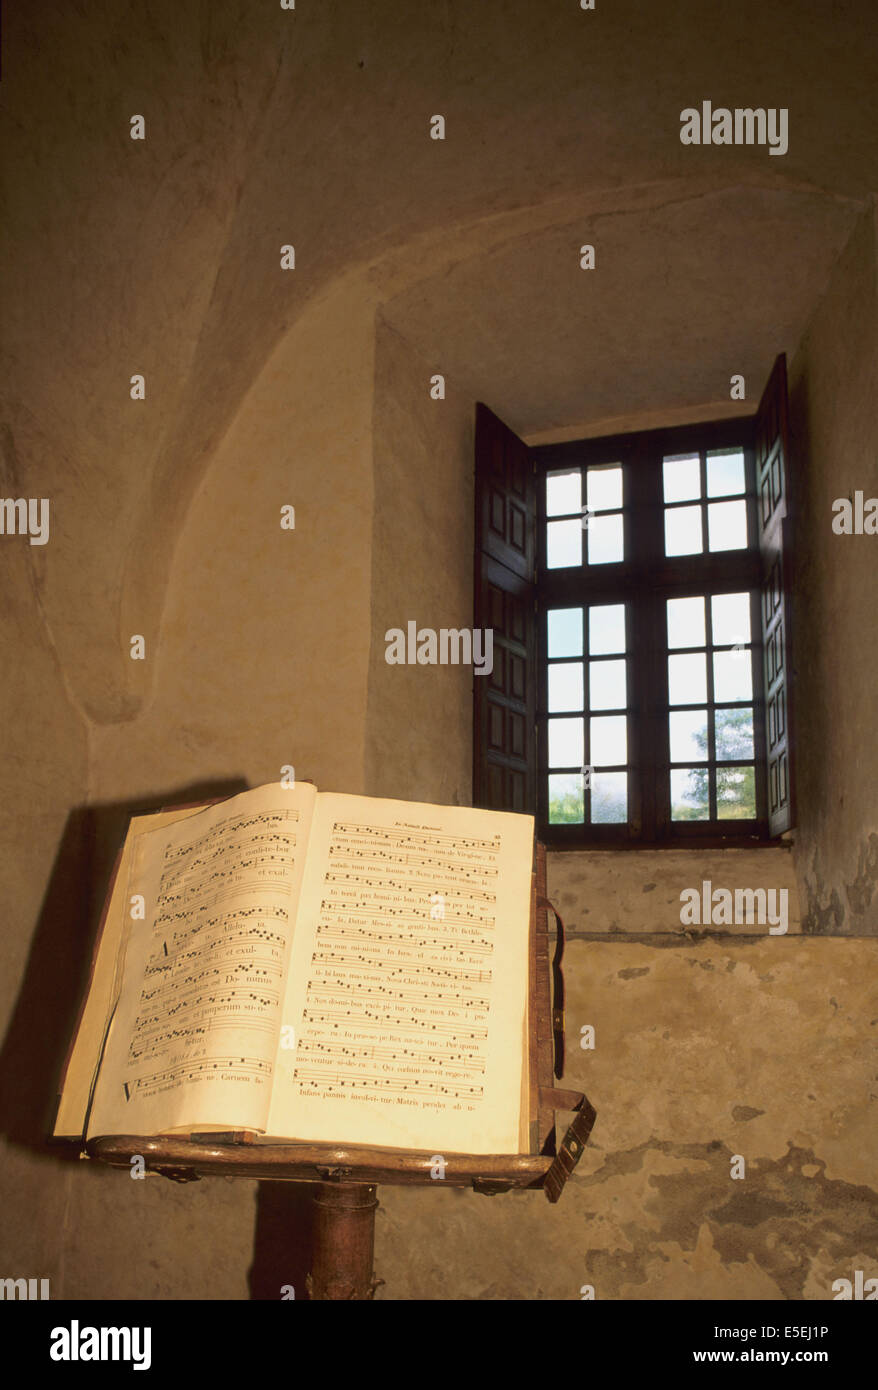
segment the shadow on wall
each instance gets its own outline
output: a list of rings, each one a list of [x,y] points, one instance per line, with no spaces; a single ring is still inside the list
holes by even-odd
[[[834,615],[825,550],[815,544],[815,537],[830,524],[820,508],[827,505],[819,490],[818,462],[812,450],[814,409],[807,370],[791,376],[789,404],[793,474],[790,500],[793,516],[791,631],[795,701],[793,733],[796,758],[798,822],[793,843],[803,935],[865,936],[878,934],[878,835],[845,809],[832,773],[833,726],[838,717],[845,681],[872,681],[868,664],[847,666],[844,675],[833,669],[823,638],[828,622],[843,622],[843,615]],[[828,829],[846,821],[849,859],[836,863]],[[852,662],[865,661],[869,643],[862,642]],[[857,870],[852,878],[847,875],[855,852]],[[861,759],[868,759],[871,746],[867,740]],[[847,496],[847,488],[840,483],[833,490]]]
[[[238,777],[186,785],[130,802],[75,808],[70,812],[34,935],[19,995],[0,1053],[0,1131],[14,1144],[68,1161],[78,1161],[79,1145],[54,1145],[51,1140],[61,1075],[87,985],[100,916],[116,858],[132,815],[157,811],[164,807],[224,798],[248,789],[246,779]]]
[[[804,670],[814,675],[821,672],[819,614],[814,612],[815,561],[811,539],[816,509],[813,493],[814,462],[811,450],[811,407],[808,374],[804,372],[791,378],[789,396],[790,444],[794,470],[790,485],[796,489],[790,499],[793,515],[790,582],[793,596],[792,615],[793,690],[796,698],[793,735],[796,760],[798,821],[793,852],[799,890],[803,934],[831,934],[840,930],[845,913],[833,889],[830,915],[821,912],[816,899],[813,875],[809,873],[808,859],[812,858],[817,829],[812,808],[824,806],[827,797],[825,760],[828,743],[828,709],[824,700],[814,697],[814,682],[799,679]]]
[[[251,1300],[279,1300],[283,1297],[282,1290],[291,1287],[296,1300],[307,1300],[306,1276],[310,1269],[313,1244],[313,1195],[319,1188],[318,1184],[294,1182],[259,1182],[252,1263],[248,1277]]]

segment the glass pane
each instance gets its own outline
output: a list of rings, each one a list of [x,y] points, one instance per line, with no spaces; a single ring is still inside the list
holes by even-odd
[[[550,712],[574,711],[583,709],[583,669],[581,663],[565,663],[556,665],[550,665],[548,669],[548,707]]]
[[[666,503],[698,499],[701,495],[699,455],[682,455],[665,458],[663,464],[664,499]]]
[[[722,451],[708,451],[706,458],[707,480],[707,497],[727,496],[743,493],[745,488],[744,454],[740,448]]]
[[[708,522],[709,550],[713,552],[743,548],[747,547],[747,529],[746,504],[744,500],[709,504],[707,508]]]
[[[627,705],[626,676],[626,661],[593,661],[589,663],[590,708],[594,710],[609,709],[624,709]]]
[[[702,653],[674,655],[668,657],[669,703],[673,705],[707,703],[706,655]]]
[[[670,600],[667,602],[668,648],[704,646],[706,640],[705,613],[703,596]]]
[[[708,759],[708,732],[707,709],[687,711],[673,712],[669,715],[670,749],[670,762],[694,762]]]
[[[712,636],[714,645],[747,644],[751,639],[750,612],[750,596],[746,593],[713,596],[711,601],[712,613]]]
[[[578,519],[569,521],[551,522],[547,523],[547,568],[553,568],[582,565],[582,528]]]
[[[718,709],[715,713],[715,739],[717,760],[726,761],[754,758],[753,725],[753,715],[752,706],[738,709],[726,710]]]
[[[591,822],[597,824],[623,824],[627,822],[627,773],[623,772],[593,774],[591,784]]]
[[[752,669],[748,651],[747,659],[742,659],[740,652],[714,652],[714,700],[719,703],[730,701],[752,701]]]
[[[581,513],[582,506],[580,469],[570,471],[549,473],[546,478],[547,516]]]
[[[700,507],[683,507],[665,510],[664,520],[665,524],[665,555],[671,556],[702,553],[703,549]]]
[[[755,789],[755,776],[753,767],[742,767],[736,768],[725,767],[717,769],[717,819],[756,819]]]
[[[620,562],[624,559],[624,542],[623,519],[620,514],[591,516],[586,533],[588,537],[588,564],[598,564]]]
[[[593,767],[627,764],[627,719],[624,715],[593,717],[590,721],[590,762]]]
[[[581,767],[584,759],[584,721],[580,718],[562,718],[548,720],[548,762],[550,767]]]
[[[589,652],[592,656],[626,652],[625,617],[625,605],[602,605],[589,608]]]
[[[583,651],[582,608],[568,608],[548,611],[548,657],[581,656]]]
[[[709,772],[707,767],[671,770],[671,819],[677,821],[709,820]]]
[[[617,465],[598,468],[588,468],[587,473],[587,505],[593,511],[602,511],[620,509],[623,504],[623,491],[622,468]]]
[[[557,824],[564,823],[584,823],[584,801],[583,780],[581,774],[555,774],[548,777],[549,822]]]

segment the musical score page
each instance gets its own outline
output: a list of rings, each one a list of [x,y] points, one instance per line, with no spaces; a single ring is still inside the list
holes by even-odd
[[[274,783],[236,796],[173,825],[136,836],[127,898],[142,894],[144,917],[133,920],[118,975],[119,994],[108,1036],[89,1119],[88,1134],[153,1134],[178,1129],[265,1129],[268,1115],[273,1065],[280,1031],[282,997],[316,791],[309,783],[286,789]]]
[[[268,1128],[271,1137],[421,1149],[435,1152],[512,1153],[521,1151],[527,1092],[523,1077],[528,980],[529,915],[534,821],[529,816],[324,793],[317,797],[283,1010],[285,1045],[278,1046]]]

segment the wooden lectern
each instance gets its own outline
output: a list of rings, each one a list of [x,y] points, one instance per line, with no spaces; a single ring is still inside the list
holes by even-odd
[[[545,846],[537,842],[532,880],[530,944],[530,1150],[529,1154],[488,1155],[445,1154],[443,1179],[437,1178],[435,1156],[416,1151],[307,1143],[255,1144],[248,1134],[206,1135],[182,1139],[171,1137],[108,1136],[88,1141],[85,1151],[92,1159],[130,1171],[131,1157],[141,1155],[147,1169],[180,1183],[212,1176],[238,1176],[266,1180],[316,1183],[313,1200],[315,1220],[312,1266],[307,1282],[309,1297],[316,1300],[370,1300],[379,1281],[373,1277],[374,1227],[378,1183],[409,1185],[439,1182],[450,1187],[470,1186],[488,1196],[519,1188],[543,1188],[550,1202],[556,1202],[588,1139],[596,1114],[582,1093],[555,1089],[552,1080],[563,1075],[564,1037],[562,958],[564,925],[547,900]],[[556,1151],[555,1109],[575,1111],[574,1119]],[[549,962],[548,909],[556,916],[557,930],[553,961]]]

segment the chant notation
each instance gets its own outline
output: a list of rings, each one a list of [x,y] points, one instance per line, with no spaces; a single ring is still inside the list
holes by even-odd
[[[381,1090],[392,1094],[426,1091],[436,1095],[440,1094],[469,1100],[482,1098],[484,1088],[480,1086],[444,1085],[437,1081],[428,1081],[420,1078],[406,1081],[395,1078],[365,1077],[350,1075],[345,1079],[338,1075],[326,1076],[317,1071],[297,1067],[293,1073],[293,1079],[301,1085],[322,1088],[349,1087],[352,1091],[359,1088]]]
[[[344,1026],[365,1029],[371,1027],[387,1028],[387,1015],[364,1008],[361,1012],[348,1009],[343,1012],[323,1009],[319,1012],[306,1007],[303,1011],[303,1019],[313,1022],[326,1022],[336,1029]],[[432,1022],[412,1016],[393,1018],[393,1027],[396,1032],[409,1032],[413,1029],[418,1033],[436,1032],[463,1039],[483,1039],[488,1037],[488,1027],[474,1027],[467,1023],[462,1025],[457,1022]]]
[[[496,854],[500,852],[500,836],[496,833],[490,840],[461,838],[449,833],[429,830],[422,832],[406,829],[345,822],[333,822],[333,833],[353,836],[361,843],[371,843],[378,838],[393,844],[429,846],[456,851],[473,850]]]
[[[233,987],[224,992],[212,994],[205,993],[194,995],[191,990],[174,1005],[164,1009],[162,1013],[151,1016],[140,1016],[135,1027],[135,1032],[143,1025],[155,1022],[160,1022],[177,1014],[182,1009],[193,1009],[205,1007],[209,1004],[218,1005],[229,1004],[238,1005],[243,1002],[254,1001],[262,1007],[277,1006],[279,1000],[278,991],[265,991],[258,994],[241,987]]]
[[[201,981],[210,976],[244,975],[255,980],[259,983],[273,975],[279,977],[282,973],[279,963],[257,959],[225,966],[214,966],[206,967],[198,973],[184,976],[177,974],[164,980],[153,989],[141,992],[141,1001],[145,1003],[180,992],[187,993],[182,987],[188,985],[198,985]]]
[[[289,913],[285,907],[260,907],[248,909],[235,909],[201,921],[195,921],[184,930],[173,929],[171,933],[176,949],[197,935],[215,932],[226,942],[230,939],[228,934],[236,928],[240,931],[240,923],[255,916],[261,920],[259,926],[246,927],[245,939],[262,940],[276,944],[285,945],[287,936],[271,931],[265,924],[265,919],[288,923]],[[166,924],[179,920],[190,921],[193,917],[197,917],[202,909],[161,912],[156,918],[154,926],[157,932]]]
[[[260,1059],[245,1057],[224,1057],[195,1063],[184,1062],[122,1084],[128,1101],[138,1090],[147,1093],[177,1079],[183,1083],[212,1076],[217,1071],[245,1072],[248,1076],[272,1076],[272,1064]]]
[[[212,830],[185,845],[174,848],[170,846],[165,851],[165,862],[170,862],[183,857],[207,842],[232,834],[238,834],[252,826],[285,825],[290,822],[295,823],[299,820],[299,811],[293,808],[282,811],[260,813],[249,818],[231,817],[218,821]],[[276,835],[268,835],[247,837],[247,843],[257,839],[275,839]],[[223,841],[224,846],[228,843]]]
[[[430,856],[374,847],[363,849],[355,849],[344,843],[330,845],[329,854],[334,864],[363,859],[378,859],[392,862],[394,866],[412,865],[419,869],[427,866],[448,870],[456,875],[461,872],[461,867],[455,859]],[[496,877],[498,872],[496,867],[485,865],[477,868],[478,878]]]
[[[165,853],[165,861],[169,866],[167,872],[173,875],[180,873],[191,873],[194,869],[210,865],[215,861],[236,854],[245,849],[265,842],[276,848],[284,848],[288,859],[290,850],[296,847],[297,841],[295,834],[281,834],[276,832],[271,834],[257,835],[233,843],[223,842],[209,852],[205,852],[181,864],[181,859],[192,852],[194,845]],[[208,843],[206,839],[202,844]]]
[[[366,927],[332,923],[318,923],[316,934],[331,940],[347,941],[353,936],[358,936],[369,942],[390,942],[413,949],[449,950],[457,953],[486,955],[493,953],[494,947],[492,942],[486,938],[465,938],[451,937],[444,940],[438,936],[427,937],[407,935],[401,932],[383,933],[373,931]]]
[[[265,892],[277,895],[289,895],[292,891],[291,885],[274,879],[264,880],[249,878],[241,883],[231,882],[215,889],[196,906],[178,911],[173,915],[177,918],[189,918],[201,912],[225,903],[234,898],[244,896],[252,898],[255,893]],[[177,893],[163,893],[160,903],[182,903],[200,892],[199,885],[190,885],[185,891]],[[155,919],[156,925],[172,919],[171,915],[163,910]],[[252,908],[250,912],[264,912],[265,908]]]
[[[452,969],[414,961],[399,966],[391,960],[376,959],[364,954],[352,955],[331,949],[326,951],[320,950],[312,953],[312,961],[335,964],[344,964],[360,969],[387,971],[390,977],[402,976],[411,981],[414,975],[414,983],[420,975],[426,974],[476,983],[491,983],[494,973],[490,970],[469,971],[464,969]]]
[[[246,917],[275,917],[281,922],[289,922],[289,913],[285,906],[279,905],[256,908],[232,908],[230,912],[219,912],[214,917],[210,917],[204,922],[195,922],[184,931],[174,931],[175,940],[183,940],[198,931],[205,931],[210,927],[222,926],[228,931],[228,923],[235,924]],[[200,917],[202,912],[207,912],[208,904],[204,903],[198,908],[179,908],[174,912],[160,912],[156,918],[156,928],[167,922],[192,922],[193,917]]]
[[[282,880],[289,872],[289,856],[269,851],[264,851],[247,859],[240,859],[228,868],[216,868],[211,871],[195,872],[190,879],[188,871],[176,872],[167,876],[168,885],[175,884],[182,879],[184,885],[178,893],[168,892],[164,875],[161,881],[161,898],[163,902],[181,901],[195,894],[200,895],[207,885],[213,885],[216,880],[220,880],[220,889],[226,884],[234,885],[242,882],[249,886],[253,880],[253,873],[265,878]]]
[[[321,903],[321,913],[333,911],[360,917],[384,918],[388,916],[413,919],[419,922],[440,921],[448,926],[457,925],[466,926],[475,922],[491,930],[495,925],[495,918],[488,916],[483,916],[479,911],[467,909],[462,913],[446,912],[440,920],[432,916],[430,906],[417,907],[413,905],[395,906],[381,904],[374,908],[365,907],[359,902],[345,902],[340,900],[324,899]]]
[[[356,1059],[367,1059],[408,1063],[445,1065],[456,1061],[460,1069],[474,1070],[483,1075],[486,1069],[486,1061],[467,1053],[432,1053],[413,1048],[403,1048],[401,1051],[389,1046],[372,1045],[360,1047],[348,1047],[335,1042],[329,1043],[301,1041],[298,1046],[296,1054],[324,1053],[336,1058],[339,1054]]]
[[[407,892],[420,898],[440,891],[446,900],[452,897],[468,900],[477,899],[492,903],[496,903],[496,895],[487,891],[469,886],[463,887],[456,886],[456,881],[462,874],[456,872],[453,880],[450,884],[440,883],[435,878],[421,879],[414,876],[401,880],[391,878],[371,878],[353,873],[327,872],[324,877],[324,883],[350,883],[359,887],[376,888],[391,891]],[[468,869],[463,872],[462,876],[469,878],[478,876],[478,871]]]
[[[230,949],[238,944],[244,945],[263,944],[266,940],[284,948],[286,944],[286,938],[273,933],[263,932],[246,932],[231,936],[211,937],[202,944],[184,951],[181,947],[175,950],[168,950],[167,942],[163,941],[159,950],[150,960],[144,970],[147,976],[166,972],[173,969],[182,962],[191,959],[201,959],[220,947]]]
[[[200,835],[188,826],[156,864],[155,910],[141,979],[136,1021],[127,1039],[128,1061],[136,1075],[126,1085],[126,1097],[146,1095],[190,1083],[238,1079],[242,1086],[272,1075],[283,978],[282,959],[288,951],[290,930],[291,869],[297,849],[297,809],[280,812],[228,817]],[[243,1046],[256,1056],[231,1056],[225,1050]]]
[[[481,1100],[484,1090],[476,1082],[487,1074],[486,1045],[495,933],[500,837],[480,838],[399,826],[382,828],[337,819],[325,868],[293,1079],[302,1091],[375,1098],[411,1095],[441,1100]],[[434,911],[440,894],[441,913]]]
[[[437,991],[425,993],[421,988],[407,989],[382,985],[367,986],[358,980],[348,983],[344,981],[320,983],[310,979],[307,988],[307,996],[343,996],[347,994],[362,995],[384,994],[390,999],[402,1002],[434,1004],[443,1001],[451,1007],[486,1010],[490,1007],[490,999],[471,996],[463,992]]]
[[[236,1032],[243,1030],[271,1035],[275,1030],[275,1024],[262,1018],[245,1017],[232,1020],[210,1019],[188,1027],[177,1028],[155,1033],[147,1028],[136,1034],[129,1049],[128,1058],[132,1063],[150,1056],[163,1049],[166,1043],[187,1046],[212,1032],[232,1029]]]

